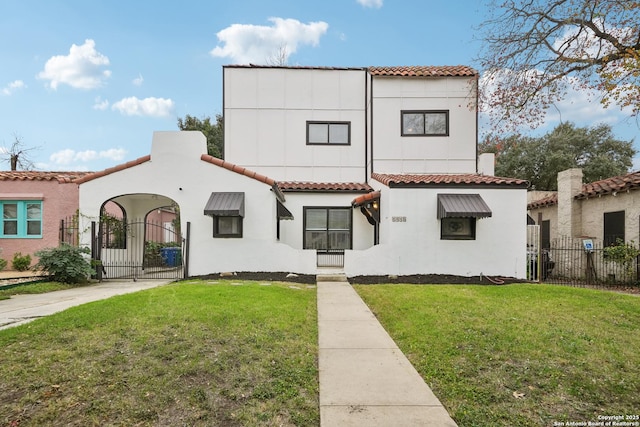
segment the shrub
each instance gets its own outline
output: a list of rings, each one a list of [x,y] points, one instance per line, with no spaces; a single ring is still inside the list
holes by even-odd
[[[17,271],[25,271],[29,269],[31,265],[32,260],[30,255],[23,255],[19,252],[14,253],[12,264],[12,268]]]
[[[55,281],[66,283],[84,283],[94,271],[91,266],[90,261],[83,255],[91,253],[89,248],[81,248],[62,243],[59,247],[46,249],[36,252],[35,255],[39,257],[39,261],[35,267],[49,274],[50,278]]]
[[[5,269],[7,265],[7,261],[4,259],[0,258],[0,271],[4,270]]]

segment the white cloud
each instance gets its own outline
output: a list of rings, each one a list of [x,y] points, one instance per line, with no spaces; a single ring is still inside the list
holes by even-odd
[[[105,110],[109,107],[109,101],[107,100],[102,100],[101,97],[96,97],[94,101],[93,109],[104,111]]]
[[[44,70],[37,75],[38,78],[49,81],[49,86],[55,90],[61,84],[66,84],[74,88],[83,89],[93,89],[101,86],[107,78],[111,76],[111,71],[103,69],[109,65],[109,58],[95,50],[95,40],[87,39],[83,45],[79,46],[73,44],[67,56],[60,55],[51,57],[46,63]]]
[[[140,73],[139,76],[131,81],[134,86],[140,86],[143,84],[144,80],[144,79]]]
[[[228,57],[239,63],[245,64],[250,63],[264,63],[285,46],[287,57],[296,52],[299,45],[306,45],[317,46],[321,36],[325,34],[328,28],[328,23],[320,21],[304,24],[297,20],[274,17],[267,19],[274,24],[269,26],[234,24],[218,32],[217,36],[222,46],[218,46],[209,52],[214,57]]]
[[[65,149],[51,154],[49,160],[56,165],[61,166],[66,166],[76,162],[89,162],[98,159],[107,159],[117,161],[119,161],[123,159],[127,152],[125,149],[119,148],[113,148],[108,150],[98,151],[93,150],[77,151],[70,149]]]
[[[10,96],[11,95],[17,90],[22,89],[27,87],[23,81],[21,80],[16,80],[14,81],[9,83],[6,87],[2,89],[2,94],[6,96]]]
[[[170,99],[159,98],[151,97],[143,99],[139,99],[136,97],[128,97],[117,102],[112,105],[112,109],[120,111],[122,114],[130,116],[168,117],[171,116],[174,106],[174,102]]]
[[[357,0],[358,3],[364,7],[375,8],[381,8],[383,4],[383,0]]]

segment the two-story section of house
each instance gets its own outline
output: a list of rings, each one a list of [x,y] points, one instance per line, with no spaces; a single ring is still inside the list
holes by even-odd
[[[360,68],[241,66],[223,67],[225,160],[274,179],[285,200],[282,204],[293,221],[278,221],[277,240],[299,250],[345,251],[344,268],[347,275],[432,274],[526,276],[526,181],[492,176],[478,173],[477,142],[477,72],[469,67],[378,67]]]

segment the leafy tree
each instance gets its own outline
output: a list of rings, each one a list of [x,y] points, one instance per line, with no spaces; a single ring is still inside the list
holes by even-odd
[[[606,124],[590,127],[577,127],[571,123],[562,123],[546,135],[539,137],[512,135],[503,138],[489,135],[482,141],[479,148],[479,152],[492,152],[496,154],[496,175],[524,179],[528,180],[536,190],[557,190],[557,172],[576,167],[582,168],[585,181],[590,182],[627,173],[632,165],[632,159],[636,153],[632,141],[623,141],[615,139],[610,126]]]
[[[555,102],[561,100],[570,86],[602,95],[601,102],[606,107],[616,102],[620,107],[631,107],[632,116],[636,116],[640,110],[640,2],[627,0],[495,0],[489,8],[489,19],[481,25],[480,32],[484,47],[479,59],[484,72],[485,91],[481,94],[484,105],[488,107],[492,121],[508,124],[529,123],[532,127],[543,122],[545,110]]]
[[[184,131],[191,130],[199,130],[204,134],[207,140],[207,148],[208,154],[222,159],[224,155],[223,132],[223,118],[221,114],[216,114],[216,120],[215,124],[212,123],[210,117],[204,117],[200,119],[193,116],[187,115],[183,118],[179,118],[177,123],[180,130]]]

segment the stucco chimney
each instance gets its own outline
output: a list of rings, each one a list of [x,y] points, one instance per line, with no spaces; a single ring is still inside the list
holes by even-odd
[[[483,175],[494,176],[495,174],[495,153],[481,153],[478,158],[478,166],[477,164],[478,173]]]
[[[578,168],[573,168],[558,173],[557,179],[558,187],[558,236],[578,237],[582,234],[581,213],[581,204],[573,198],[582,191],[582,180],[583,176],[582,169]]]

